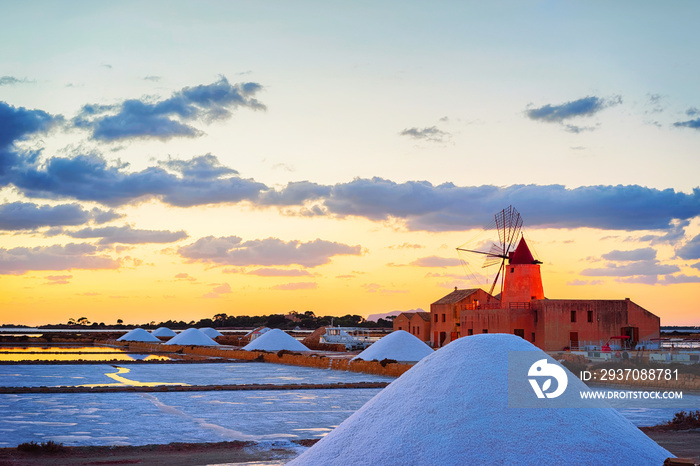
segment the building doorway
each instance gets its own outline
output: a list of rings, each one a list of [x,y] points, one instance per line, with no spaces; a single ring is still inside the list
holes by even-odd
[[[639,327],[626,326],[621,328],[621,335],[629,337],[628,341],[630,348],[634,348],[639,340]]]
[[[579,349],[579,339],[578,332],[570,332],[570,350],[574,351],[578,351]]]

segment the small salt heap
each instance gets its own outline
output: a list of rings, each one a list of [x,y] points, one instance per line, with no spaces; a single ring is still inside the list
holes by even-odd
[[[206,335],[213,339],[223,336],[224,335],[215,329],[210,327],[200,328],[199,330]]]
[[[170,329],[166,327],[161,327],[151,332],[151,334],[157,337],[173,337],[177,335],[177,333]]]
[[[545,359],[546,354],[519,336],[500,334],[481,334],[458,339],[422,360],[383,390],[316,444],[287,465],[343,465],[351,464],[377,465],[436,464],[442,465],[473,464],[592,465],[612,464],[623,465],[660,465],[672,454],[658,445],[612,408],[520,408],[508,406],[508,353],[526,351]],[[570,374],[567,391],[587,391],[585,384]]]
[[[160,343],[160,340],[147,331],[141,328],[135,328],[124,335],[117,339],[117,341],[128,341],[149,342]]]
[[[241,349],[248,351],[278,351],[282,350],[295,351],[310,351],[307,347],[280,329],[273,329],[266,332]]]
[[[362,360],[367,361],[388,359],[392,359],[401,362],[416,362],[433,353],[434,351],[422,341],[413,335],[403,330],[399,330],[393,332],[374,343],[358,355],[351,360]]]
[[[167,342],[163,343],[165,345],[199,346],[215,346],[219,344],[213,340],[198,329],[194,328],[189,328]]]

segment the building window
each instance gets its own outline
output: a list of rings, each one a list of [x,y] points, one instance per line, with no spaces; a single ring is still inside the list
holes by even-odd
[[[514,329],[514,335],[518,336],[524,339],[524,329]]]
[[[576,322],[576,311],[571,311],[571,322],[574,323]]]
[[[510,271],[512,272],[510,273],[514,273],[514,267],[512,267]]]
[[[532,332],[531,335],[531,342],[533,342],[534,344],[535,340],[535,332]]]
[[[473,329],[468,329],[468,335],[473,335]]]
[[[442,322],[446,322],[446,314],[442,314]]]
[[[398,330],[402,330],[402,327],[400,326],[399,325]]]
[[[593,322],[593,311],[589,311],[591,310],[587,311],[587,319],[589,323],[592,322]]]
[[[483,329],[482,333],[487,334],[488,333],[488,329]]]
[[[536,310],[534,310],[534,323],[536,324],[538,321],[538,311]]]
[[[437,323],[438,321],[438,316],[437,312],[434,316],[434,322]]]

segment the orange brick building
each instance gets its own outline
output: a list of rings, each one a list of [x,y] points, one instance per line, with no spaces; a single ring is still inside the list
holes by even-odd
[[[545,298],[540,271],[540,261],[535,261],[523,237],[509,258],[505,272],[502,296],[495,297],[480,289],[456,289],[432,304],[430,308],[430,344],[434,347],[440,347],[460,337],[481,333],[512,333],[526,339],[545,351],[558,351],[567,348],[576,349],[585,342],[599,346],[613,336],[626,336],[633,348],[637,342],[660,337],[660,318],[626,298],[622,300],[563,300]],[[394,322],[394,330],[402,321],[398,317]]]
[[[425,342],[429,342],[431,326],[430,321],[430,312],[405,312],[400,314],[394,319],[393,328],[395,330],[405,330]]]
[[[460,290],[456,288],[453,292],[445,296],[439,300],[431,304],[430,311],[430,337],[431,345],[435,347],[440,347],[462,336],[460,330],[461,324],[460,320],[461,312],[466,310],[479,309],[483,306],[493,305],[499,302],[486,292],[480,289],[470,289]]]

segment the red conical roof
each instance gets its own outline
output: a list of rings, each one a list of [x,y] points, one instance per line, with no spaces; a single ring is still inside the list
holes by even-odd
[[[509,259],[509,264],[529,264],[538,263],[534,258],[523,236],[519,243],[514,252],[511,253]]]

